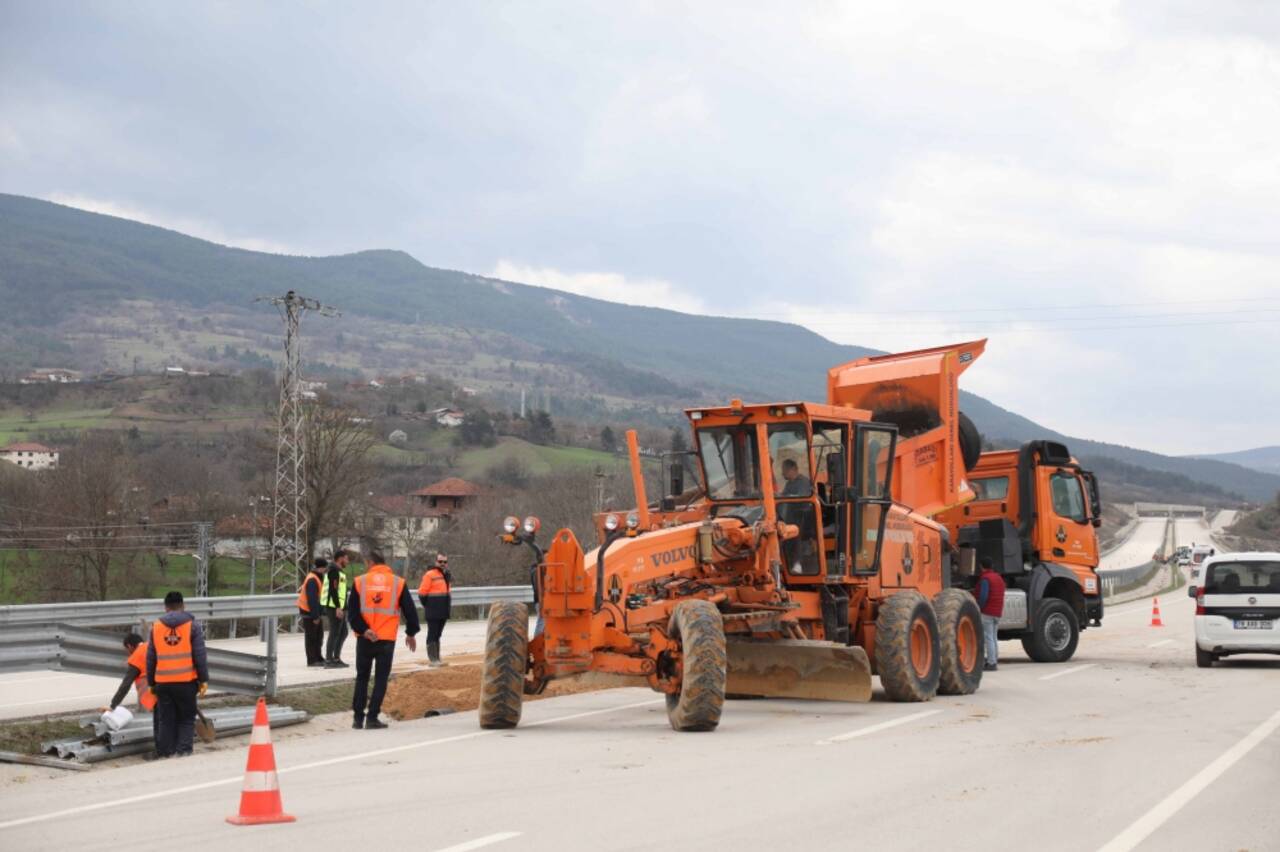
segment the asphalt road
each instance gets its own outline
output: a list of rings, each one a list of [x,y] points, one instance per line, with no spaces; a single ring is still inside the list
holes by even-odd
[[[1140,518],[1128,538],[1116,549],[1101,557],[1099,567],[1103,570],[1117,570],[1131,568],[1144,564],[1150,561],[1161,545],[1167,521],[1165,518]]]
[[[772,700],[729,703],[716,733],[679,735],[669,729],[659,697],[643,689],[612,690],[528,704],[521,728],[508,732],[481,732],[472,713],[397,724],[384,731],[347,731],[281,742],[276,750],[285,807],[299,819],[294,824],[241,828],[223,822],[237,806],[244,755],[230,751],[11,784],[0,795],[0,848],[58,850],[331,846],[459,851],[482,848],[556,850],[783,848],[827,849],[1262,850],[1280,846],[1280,811],[1274,805],[1275,768],[1280,762],[1280,660],[1242,658],[1205,671],[1193,666],[1190,600],[1180,594],[1161,601],[1166,628],[1149,628],[1149,601],[1109,610],[1103,628],[1086,631],[1075,660],[1054,667],[1027,662],[1017,643],[1002,643],[1003,663],[975,695],[906,706],[877,699],[865,705]]]

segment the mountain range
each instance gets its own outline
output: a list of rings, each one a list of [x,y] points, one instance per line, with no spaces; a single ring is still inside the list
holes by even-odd
[[[676,407],[732,396],[754,399],[823,399],[827,368],[876,351],[835,343],[798,325],[774,321],[692,315],[669,310],[625,305],[555,290],[426,266],[401,250],[372,250],[331,257],[285,256],[227,247],[166,229],[20,196],[0,194],[0,293],[9,307],[0,337],[0,353],[8,362],[33,366],[56,355],[78,368],[124,368],[130,359],[219,358],[240,350],[273,354],[268,315],[254,297],[291,290],[342,307],[341,329],[358,331],[358,339],[333,356],[335,365],[368,370],[431,368],[506,400],[519,384],[540,383],[559,400],[593,400],[597,406]],[[1078,456],[1111,459],[1127,465],[1173,474],[1254,500],[1268,500],[1280,490],[1280,466],[1274,465],[1277,448],[1186,459],[1065,435],[966,391],[961,405],[990,440],[1009,443],[1044,437],[1064,440]]]

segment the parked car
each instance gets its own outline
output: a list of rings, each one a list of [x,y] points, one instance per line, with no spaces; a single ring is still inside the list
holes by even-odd
[[[1207,558],[1201,565],[1202,576],[1199,585],[1190,587],[1189,594],[1196,599],[1195,625],[1197,666],[1210,668],[1219,658],[1239,654],[1280,654],[1280,552],[1247,552],[1215,555]]]

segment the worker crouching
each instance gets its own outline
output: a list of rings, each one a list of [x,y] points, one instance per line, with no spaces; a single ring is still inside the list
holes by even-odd
[[[159,757],[188,756],[193,752],[197,699],[205,694],[209,677],[205,639],[202,629],[191,614],[185,612],[182,593],[171,590],[164,599],[166,612],[152,625],[151,638],[146,650],[146,675],[156,698],[156,750]]]
[[[392,666],[396,637],[402,616],[406,626],[405,646],[412,652],[416,650],[416,635],[420,630],[415,606],[404,579],[393,574],[379,551],[370,551],[371,566],[367,572],[355,578],[348,602],[348,621],[353,632],[358,636],[356,648],[356,675],[353,699],[353,729],[376,729],[388,727],[378,718]],[[374,679],[372,695],[368,691],[371,671]]]

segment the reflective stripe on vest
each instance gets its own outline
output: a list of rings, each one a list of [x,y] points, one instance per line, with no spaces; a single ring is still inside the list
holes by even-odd
[[[380,640],[395,640],[398,631],[400,616],[400,599],[404,591],[405,581],[393,575],[387,566],[373,566],[370,571],[354,579],[355,592],[359,597],[361,615],[365,622],[377,635]]]
[[[304,612],[310,613],[307,591],[307,584],[314,580],[317,587],[317,598],[322,598],[322,584],[319,575],[310,571],[299,589],[297,603],[298,608]]]
[[[139,670],[139,675],[135,678],[134,685],[141,706],[147,710],[154,709],[156,702],[156,696],[149,691],[149,685],[146,678],[146,659],[148,646],[146,642],[142,642],[131,652],[126,664]]]
[[[188,682],[196,679],[191,637],[194,621],[187,621],[175,627],[171,627],[158,620],[153,624],[151,643],[156,650],[156,660],[155,683],[173,683]]]

